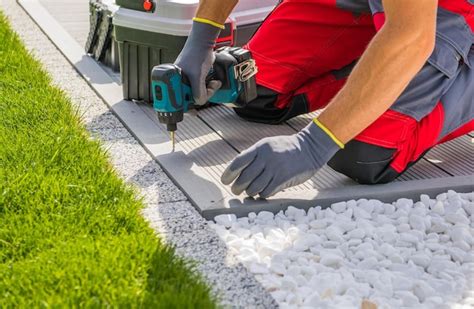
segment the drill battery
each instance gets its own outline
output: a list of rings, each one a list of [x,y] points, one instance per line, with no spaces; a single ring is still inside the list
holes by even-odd
[[[223,84],[220,91],[224,91],[227,89],[232,89],[231,83],[235,81],[237,85],[238,92],[238,96],[230,102],[225,102],[226,98],[219,98],[219,90],[217,96],[210,99],[210,102],[215,103],[223,103],[232,107],[243,107],[253,100],[257,98],[257,89],[255,76],[258,71],[254,58],[252,60],[251,52],[245,49],[238,47],[221,47],[216,52],[216,60],[212,70],[220,70],[222,71],[214,77],[212,71],[211,72],[210,77],[222,81]]]

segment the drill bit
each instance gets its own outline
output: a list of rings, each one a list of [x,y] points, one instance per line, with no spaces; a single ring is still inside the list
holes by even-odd
[[[172,145],[172,152],[175,152],[175,131],[170,131],[170,137]]]

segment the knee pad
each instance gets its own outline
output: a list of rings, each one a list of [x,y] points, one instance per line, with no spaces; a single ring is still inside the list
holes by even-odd
[[[354,140],[346,144],[344,149],[339,150],[328,163],[329,167],[338,172],[343,174],[361,184],[378,184],[387,183],[397,178],[400,174],[390,167],[391,162],[396,150],[382,147],[365,143]]]

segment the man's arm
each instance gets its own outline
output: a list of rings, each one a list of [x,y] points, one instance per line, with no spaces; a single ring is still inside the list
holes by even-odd
[[[223,174],[221,179],[224,184],[232,184],[232,192],[238,196],[244,191],[250,196],[269,197],[286,188],[301,184],[310,178],[342,147],[379,117],[393,104],[424,64],[434,49],[436,24],[437,0],[383,0],[386,17],[386,24],[375,36],[351,74],[346,84],[330,103],[325,111],[305,128],[294,135],[265,138],[236,157]]]
[[[196,19],[202,19],[210,21],[218,24],[223,25],[238,2],[238,0],[201,0],[196,14]]]
[[[383,4],[385,9],[386,21],[383,27],[374,38],[349,77],[347,83],[330,103],[325,111],[317,119],[344,144],[352,139],[366,128],[380,116],[393,104],[424,64],[434,49],[436,28],[437,0],[384,0]]]

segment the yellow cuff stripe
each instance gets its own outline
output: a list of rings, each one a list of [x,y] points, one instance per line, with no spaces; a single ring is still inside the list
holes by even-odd
[[[315,124],[323,130],[341,149],[344,149],[344,145],[333,133],[320,122],[319,121],[318,119],[314,118],[313,120]]]
[[[197,17],[193,18],[193,22],[194,21],[211,25],[221,29],[225,29],[225,26],[221,24],[215,22],[204,18],[200,18]]]

